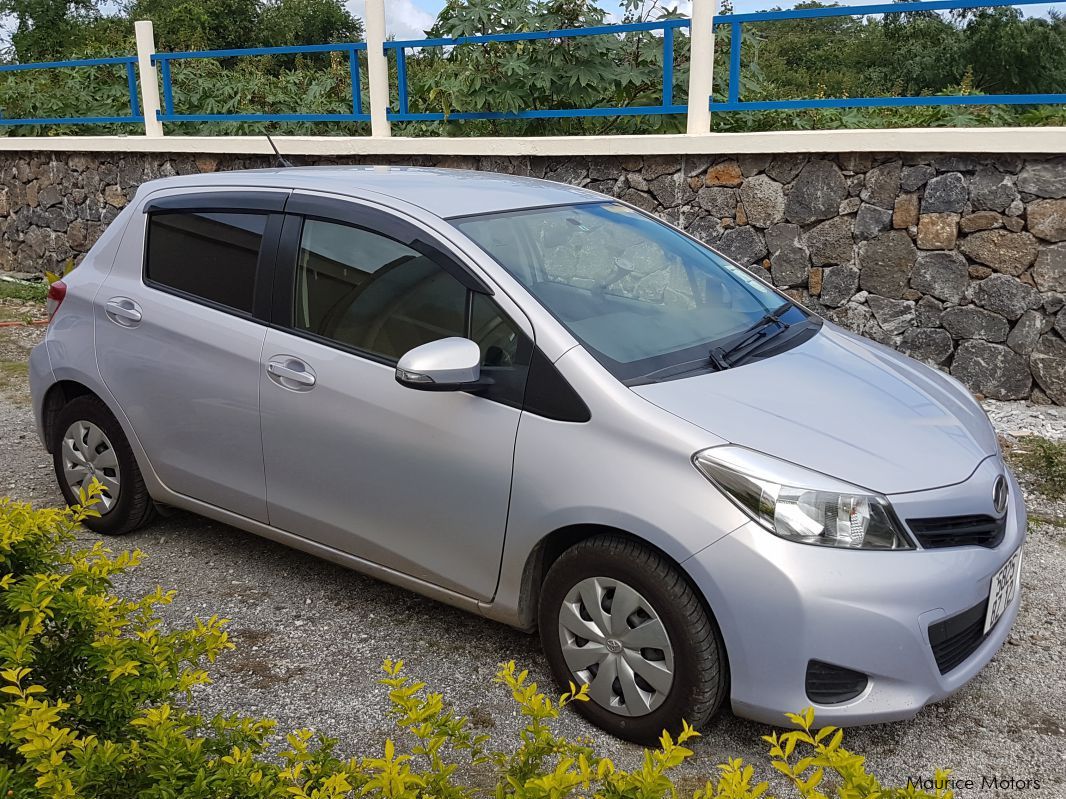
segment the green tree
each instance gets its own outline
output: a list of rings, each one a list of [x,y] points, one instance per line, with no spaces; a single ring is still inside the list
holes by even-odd
[[[855,67],[862,60],[867,31],[863,20],[848,16],[775,21],[745,25],[743,30],[752,53],[742,61],[745,72],[749,64],[756,63],[769,90],[777,94],[777,99],[814,97],[822,89],[830,96],[857,95],[865,89],[864,71]],[[803,2],[796,5],[798,9],[823,8],[835,5],[816,2]]]
[[[869,44],[870,63],[867,67],[872,83],[884,91],[906,95],[942,91],[962,81],[966,72],[961,39],[957,26],[944,16],[934,12],[918,12],[885,16],[876,26],[878,35]]]
[[[975,87],[990,93],[1062,92],[1066,86],[1066,19],[1052,12],[1049,18],[1023,18],[1018,8],[981,9],[968,21],[961,33],[963,60],[973,69]]]
[[[1016,8],[966,10],[949,16],[934,12],[911,12],[875,18],[836,17],[768,22],[744,27],[751,40],[745,39],[745,66],[754,62],[768,98],[814,97],[820,92],[832,97],[851,96],[915,95],[945,92],[966,82],[982,93],[1008,93],[1059,92],[1066,83],[1066,20],[1053,12],[1046,18],[1036,17],[1024,18]],[[818,2],[798,3],[797,8],[832,7]]]
[[[134,54],[136,49],[134,33],[132,21],[121,15],[109,16],[102,15],[85,23],[80,27],[77,38],[72,42],[71,49],[64,55],[68,57],[107,57],[119,55]]]
[[[132,0],[126,8],[126,17],[131,20],[150,20],[154,23],[156,43],[161,50],[190,50],[239,48],[252,46],[255,42],[262,6],[260,0]]]
[[[353,16],[339,0],[270,0],[262,9],[259,24],[259,41],[266,46],[285,46],[360,41],[364,35],[361,21]]]
[[[98,16],[96,0],[0,0],[0,14],[12,15],[15,19],[15,29],[10,38],[18,60],[23,63],[59,59],[66,55],[77,38],[81,29],[91,20]]]

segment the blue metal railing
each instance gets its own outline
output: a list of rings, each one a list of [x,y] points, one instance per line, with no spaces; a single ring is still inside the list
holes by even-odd
[[[730,29],[729,73],[727,98],[725,102],[710,101],[711,111],[747,111],[794,110],[824,108],[975,105],[1057,104],[1066,102],[1066,93],[1011,95],[940,95],[909,97],[891,97],[826,98],[765,101],[740,101],[742,25],[748,23],[849,16],[862,16],[1052,4],[1049,0],[931,0],[927,2],[912,2],[800,9],[715,16],[714,25],[728,25]]]
[[[690,106],[675,102],[675,32],[692,27],[689,19],[668,20],[543,31],[533,31],[450,38],[415,39],[383,42],[384,55],[393,53],[398,103],[384,114],[388,121],[492,120],[686,114]],[[662,39],[661,101],[654,105],[514,110],[412,112],[407,59],[411,49],[460,47],[480,44],[567,39],[591,36],[619,36],[629,33],[650,33]],[[155,113],[161,122],[220,122],[224,121],[295,122],[370,122],[371,113],[364,113],[359,54],[367,49],[365,41],[329,44],[163,53],[151,53],[151,62],[158,67],[162,91],[162,109]],[[351,113],[178,113],[170,66],[176,61],[339,52],[348,54]],[[975,105],[1066,104],[1066,93],[1011,94],[898,97],[893,96],[742,101],[741,95],[743,25],[793,20],[931,12],[1019,6],[1053,5],[1062,0],[944,0],[930,0],[850,6],[825,7],[715,16],[711,29],[729,28],[728,79],[725,100],[710,99],[711,111],[763,111],[829,108]],[[123,65],[126,70],[130,115],[72,117],[4,118],[0,110],[0,125],[144,123],[138,100],[137,56],[116,57],[24,64],[0,65],[0,72]]]
[[[364,41],[350,43],[250,48],[222,50],[157,53],[152,55],[152,63],[158,65],[163,92],[163,107],[157,117],[164,122],[269,121],[301,121],[308,122],[341,121],[368,122],[371,115],[362,112],[362,97],[358,53],[367,49]],[[175,113],[174,95],[171,74],[171,62],[196,59],[213,59],[252,56],[330,52],[344,52],[348,54],[350,87],[352,96],[352,113],[334,114],[288,113],[237,113],[215,114]]]
[[[122,116],[68,117],[6,118],[0,113],[0,125],[69,124],[143,123],[144,119],[140,111],[135,66],[138,59],[134,56],[116,57],[6,65],[0,65],[0,73],[47,69],[58,69],[112,65],[125,65],[130,114]]]
[[[688,19],[672,19],[653,22],[634,23],[581,28],[448,38],[391,41],[383,43],[387,54],[390,50],[395,53],[398,94],[398,109],[389,111],[387,118],[392,121],[488,120],[580,117],[685,114],[688,106],[675,104],[673,100],[674,36],[676,30],[691,26]],[[662,31],[662,91],[660,104],[649,106],[621,106],[572,109],[540,109],[521,111],[445,112],[411,113],[409,109],[409,96],[406,63],[406,51],[413,48],[462,46],[461,45],[571,38],[601,35],[619,35],[632,32],[657,32]]]

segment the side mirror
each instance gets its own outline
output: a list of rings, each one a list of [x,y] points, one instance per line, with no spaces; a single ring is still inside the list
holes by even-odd
[[[471,340],[460,337],[451,337],[427,343],[409,351],[400,358],[395,371],[396,381],[405,387],[427,391],[459,391],[484,388],[492,383],[491,379],[481,378],[480,371],[481,354],[479,346]]]

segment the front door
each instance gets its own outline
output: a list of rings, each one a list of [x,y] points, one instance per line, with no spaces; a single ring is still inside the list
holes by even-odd
[[[360,225],[359,206],[348,203],[345,221],[289,216],[279,257],[274,326],[267,334],[261,366],[261,411],[270,524],[400,572],[478,599],[490,599],[495,590],[507,519],[514,450],[531,342],[487,294],[471,289],[455,261],[431,254],[390,223],[384,236],[377,212]],[[488,394],[415,391],[395,382],[395,362],[409,349],[447,336],[467,336],[481,344],[485,372],[496,379]]]

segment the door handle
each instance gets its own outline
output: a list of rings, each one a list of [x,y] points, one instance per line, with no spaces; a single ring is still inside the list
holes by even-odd
[[[123,326],[134,326],[140,323],[142,319],[141,310],[137,303],[126,297],[116,297],[108,300],[105,306],[105,313],[116,323]]]
[[[271,360],[267,366],[268,373],[275,378],[278,383],[288,388],[295,388],[296,386],[286,385],[285,380],[295,384],[302,389],[311,389],[316,383],[316,376],[307,364],[295,358],[287,358],[283,360]]]

